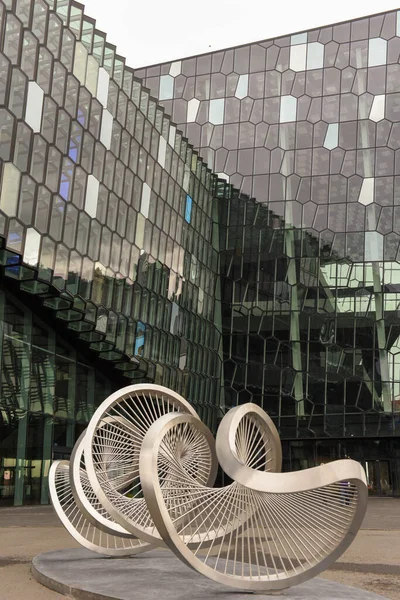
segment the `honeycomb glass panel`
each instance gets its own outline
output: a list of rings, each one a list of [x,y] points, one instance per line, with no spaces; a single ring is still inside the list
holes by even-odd
[[[28,85],[28,91],[26,103],[25,121],[32,128],[34,132],[39,132],[41,129],[42,114],[43,110],[44,93],[37,83],[30,81]]]
[[[14,319],[26,339],[27,374],[36,373],[42,351],[52,355],[41,372],[48,374],[48,395],[40,406],[38,383],[19,385],[19,398],[29,422],[31,408],[40,409],[45,433],[38,452],[43,458],[34,484],[22,470],[23,454],[12,458],[18,475],[12,501],[21,504],[35,488],[35,498],[47,503],[46,466],[57,446],[70,449],[94,407],[111,391],[135,381],[171,385],[208,418],[213,429],[229,407],[250,401],[265,407],[279,428],[287,453],[284,464],[300,467],[347,455],[363,461],[372,447],[382,461],[398,453],[400,371],[399,350],[400,328],[395,287],[399,284],[398,166],[400,103],[398,60],[399,10],[291,35],[134,70],[78,4],[69,0],[28,2],[20,0],[1,3],[2,51],[0,58],[0,240],[6,248],[0,288],[0,323]],[[2,413],[10,410],[8,380],[2,369],[0,402]],[[398,459],[390,458],[392,492],[400,495]],[[38,306],[43,325],[39,328],[34,307]],[[46,340],[36,352],[33,339]],[[22,427],[17,439],[27,439]]]
[[[224,118],[224,111],[225,103],[224,99],[216,99],[210,100],[209,115],[209,122],[215,125],[223,124]]]
[[[173,98],[174,80],[172,76],[170,75],[165,75],[161,77],[160,78],[160,87],[159,94],[160,100],[164,100]]]
[[[11,216],[16,215],[17,211],[21,173],[17,167],[12,163],[6,163],[3,165],[0,197],[0,208],[6,215]]]
[[[290,68],[294,71],[303,71],[306,69],[307,51],[307,44],[299,44],[297,45],[292,45],[290,49]]]
[[[368,66],[371,67],[385,64],[387,59],[386,57],[387,53],[387,41],[384,39],[378,37],[376,38],[372,38],[369,40],[368,53]]]
[[[297,101],[295,97],[289,95],[281,97],[280,112],[280,122],[282,123],[294,121],[296,120],[297,110]]]

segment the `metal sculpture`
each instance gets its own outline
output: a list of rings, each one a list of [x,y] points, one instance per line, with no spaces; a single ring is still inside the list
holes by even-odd
[[[63,523],[79,542],[94,551],[112,555],[133,554],[166,544],[183,562],[209,578],[235,588],[254,591],[281,590],[310,579],[331,565],[352,542],[363,520],[367,502],[367,488],[364,470],[359,463],[347,459],[293,473],[280,473],[282,457],[279,435],[272,421],[262,409],[250,403],[231,409],[221,421],[215,443],[212,435],[191,406],[175,392],[157,385],[135,385],[123,389],[109,397],[96,411],[86,431],[78,441],[71,458],[71,469],[66,461],[58,461],[51,466],[50,488],[53,504]],[[217,457],[222,468],[233,482],[224,488],[213,488],[217,467]]]

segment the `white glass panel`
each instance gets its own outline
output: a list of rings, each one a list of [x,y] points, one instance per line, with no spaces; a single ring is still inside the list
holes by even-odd
[[[216,174],[218,178],[222,179],[228,182],[229,184],[230,176],[225,173],[221,172]]]
[[[21,175],[19,169],[11,163],[6,163],[3,167],[3,173],[0,200],[0,209],[9,216],[15,216],[17,213],[17,208]]]
[[[365,262],[374,261],[383,261],[383,235],[375,231],[365,232]]]
[[[396,31],[396,36],[400,37],[400,11],[398,11],[397,14]]]
[[[206,162],[209,169],[214,170],[214,160],[215,152],[213,149],[209,148],[206,150],[206,154],[204,156]]]
[[[302,71],[306,69],[306,64],[307,44],[302,44],[300,45],[292,46],[290,49],[290,68],[294,71]]]
[[[172,304],[171,316],[170,327],[170,331],[173,335],[177,335],[178,333],[178,328],[179,320],[178,322],[179,314],[179,305],[174,302]]]
[[[368,63],[368,67],[386,64],[387,44],[386,40],[379,38],[373,38],[369,40]]]
[[[38,231],[32,228],[28,228],[26,234],[25,245],[23,257],[23,261],[27,264],[33,265],[34,266],[38,264],[40,243],[41,237]]]
[[[385,113],[385,95],[378,95],[374,97],[372,106],[370,112],[370,117],[369,115],[370,120],[377,122],[384,119]]]
[[[187,119],[187,122],[194,122],[196,119],[198,110],[200,103],[199,99],[194,98],[188,101]]]
[[[88,176],[86,192],[85,205],[85,211],[93,218],[95,218],[97,213],[98,198],[99,188],[99,182],[92,174]]]
[[[202,314],[204,302],[204,291],[200,288],[199,287],[198,294],[198,305],[197,312],[200,314]]]
[[[167,143],[164,137],[160,136],[158,154],[158,161],[163,168],[165,167],[166,148],[167,144]]]
[[[170,145],[174,148],[175,144],[176,131],[176,127],[175,127],[171,125],[169,129],[169,136],[168,141]]]
[[[145,224],[145,218],[140,212],[137,216],[136,227],[135,241],[135,245],[140,249],[142,249],[143,245],[144,236]]]
[[[85,85],[86,77],[87,62],[88,58],[88,52],[84,45],[80,42],[75,43],[75,57],[74,62],[73,73],[81,83],[83,85]]]
[[[318,69],[323,67],[324,55],[324,45],[320,43],[317,42],[308,44],[307,51],[307,69]]]
[[[185,164],[185,169],[183,173],[183,181],[182,186],[186,193],[187,192],[189,191],[190,177],[190,170],[188,166],[186,165]]]
[[[97,88],[98,84],[99,68],[99,64],[97,60],[93,56],[89,56],[88,58],[86,78],[86,86],[87,88],[93,96],[96,96]]]
[[[147,218],[149,213],[150,198],[151,192],[151,188],[145,183],[143,183],[142,191],[141,206],[140,212],[142,213],[145,218]]]
[[[295,97],[288,95],[281,97],[280,118],[280,122],[291,122],[296,120],[297,105],[297,101]]]
[[[296,34],[291,36],[291,45],[302,44],[306,43],[307,41],[307,33],[299,33],[301,34]]]
[[[222,124],[224,120],[224,113],[225,99],[214,99],[210,101],[209,114],[209,122],[215,125]]]
[[[329,124],[327,130],[324,142],[324,147],[330,150],[337,147],[338,145],[338,137],[339,127],[338,123],[332,123],[334,124]]]
[[[109,84],[110,79],[109,75],[106,70],[102,67],[100,67],[98,77],[97,94],[97,98],[103,107],[107,107],[108,100]]]
[[[169,75],[165,75],[160,77],[160,84],[159,99],[161,100],[172,99],[173,97],[174,82],[174,78]]]
[[[181,74],[181,61],[176,61],[171,64],[169,74],[173,77],[175,77]]]
[[[27,103],[26,107],[25,120],[29,126],[33,129],[34,132],[40,132],[41,128],[41,124],[43,107],[44,92],[40,86],[36,82],[30,81],[28,86]]]
[[[363,205],[367,205],[371,204],[374,200],[374,178],[364,178],[362,184],[358,201]]]
[[[235,95],[237,98],[241,99],[245,98],[248,94],[248,81],[249,77],[248,74],[244,74],[246,75],[240,75],[237,85]]]
[[[111,146],[112,129],[113,123],[113,117],[111,113],[107,109],[103,109],[103,113],[101,127],[100,140],[108,150]]]

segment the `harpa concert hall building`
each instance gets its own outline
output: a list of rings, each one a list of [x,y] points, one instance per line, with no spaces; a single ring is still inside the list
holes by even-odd
[[[97,405],[112,391],[135,382],[153,382],[173,388],[189,400],[213,431],[227,409],[243,402],[257,402],[273,417],[283,440],[284,468],[294,470],[348,456],[365,464],[372,495],[400,495],[400,16],[396,11],[133,71],[78,4],[70,0],[0,0],[0,504],[48,503],[47,474],[51,459],[67,456]]]

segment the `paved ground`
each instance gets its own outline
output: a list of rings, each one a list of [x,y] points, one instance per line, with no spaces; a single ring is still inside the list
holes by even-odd
[[[32,557],[39,553],[64,548],[72,548],[78,546],[60,524],[51,507],[0,508],[0,600],[60,600],[65,597],[44,588],[34,581],[30,574],[30,564]],[[400,499],[371,499],[363,526],[352,546],[324,576],[329,579],[368,590],[394,600],[400,600]]]
[[[34,558],[34,564],[38,581],[44,580],[47,584],[48,579],[54,582],[58,590],[62,590],[81,600],[93,600],[93,596],[104,599],[135,600],[153,600],[159,598],[163,600],[226,600],[251,600],[252,594],[220,585],[189,568],[170,551],[154,550],[132,558],[106,559],[106,568],[104,558],[93,557],[93,553],[86,550],[74,548],[42,554]],[[278,593],[281,600],[385,600],[384,596],[319,577]],[[276,600],[277,593],[259,593],[260,600]]]

